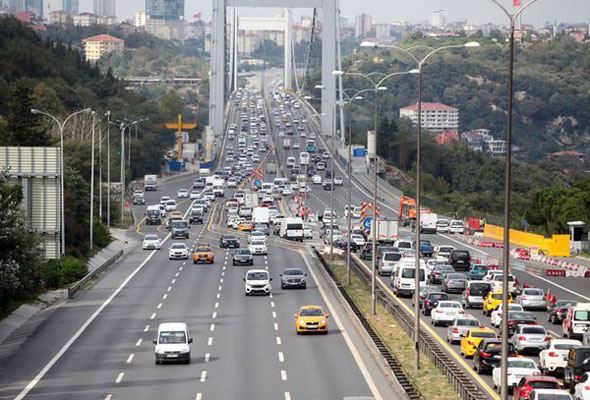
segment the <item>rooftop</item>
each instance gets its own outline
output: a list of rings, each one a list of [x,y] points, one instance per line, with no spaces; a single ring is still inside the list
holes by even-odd
[[[422,103],[422,111],[458,111],[458,109],[450,106],[445,105],[441,103]],[[418,104],[414,104],[406,107],[403,107],[402,110],[417,110],[418,108]]]
[[[83,42],[90,42],[109,41],[120,42],[124,42],[123,40],[113,36],[106,34],[101,34],[93,36],[83,39]]]

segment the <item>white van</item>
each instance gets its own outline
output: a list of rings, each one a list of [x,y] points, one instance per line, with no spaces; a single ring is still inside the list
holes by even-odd
[[[155,363],[160,364],[164,362],[183,362],[190,365],[191,359],[191,347],[190,345],[193,341],[189,334],[186,323],[180,322],[172,323],[161,323],[158,328],[158,337],[152,341],[155,346]]]
[[[268,194],[272,194],[273,185],[272,183],[264,182],[261,187],[261,191]]]
[[[309,165],[310,158],[310,154],[309,153],[304,151],[300,153],[299,160],[300,165]]]
[[[289,218],[284,218],[281,222],[280,237],[286,239],[290,240],[303,241],[304,237],[303,224],[302,218],[296,217],[291,217]]]
[[[395,269],[395,273],[392,277],[392,286],[396,296],[406,296],[411,297],[415,290],[415,264],[416,262],[414,258],[404,258],[398,262]],[[420,287],[426,284],[427,273],[424,260],[420,259]]]
[[[296,161],[295,157],[291,156],[289,156],[286,161],[287,167],[293,168],[296,162]]]
[[[274,178],[273,183],[273,187],[283,187],[288,184],[288,179],[286,178]]]

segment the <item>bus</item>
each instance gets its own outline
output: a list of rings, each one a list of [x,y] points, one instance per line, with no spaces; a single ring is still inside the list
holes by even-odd
[[[315,140],[307,140],[306,143],[306,151],[309,153],[315,153],[316,151],[316,145]]]

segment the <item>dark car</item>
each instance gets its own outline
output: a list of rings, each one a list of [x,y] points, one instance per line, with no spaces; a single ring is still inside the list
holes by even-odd
[[[436,284],[441,283],[446,275],[450,273],[454,273],[456,271],[455,270],[452,266],[448,265],[440,265],[433,268],[432,272],[429,276],[430,283]]]
[[[251,253],[249,249],[238,249],[233,253],[232,258],[232,265],[253,265],[253,258]]]
[[[567,364],[564,369],[564,387],[569,388],[573,393],[575,385],[581,381],[586,373],[590,373],[590,346],[582,346],[578,347],[574,347],[570,348],[568,356]]]
[[[322,186],[324,190],[332,190],[332,181],[329,179],[325,179],[322,185]]]
[[[465,289],[467,285],[467,279],[465,275],[460,273],[449,273],[443,278],[441,285],[441,289],[445,292],[449,293],[454,292],[462,293]]]
[[[519,382],[514,386],[513,393],[513,400],[527,400],[532,391],[536,389],[561,389],[561,386],[559,382],[555,377],[547,376],[526,376],[521,378]]]
[[[519,325],[534,325],[537,323],[535,318],[533,314],[529,312],[517,311],[508,312],[507,325],[508,323],[508,336],[511,337],[514,333]]]
[[[577,306],[577,301],[571,300],[558,300],[554,303],[549,302],[547,306],[547,311],[548,313],[547,317],[549,321],[555,324],[562,323],[569,307]]]
[[[437,306],[440,301],[450,300],[448,293],[438,292],[429,292],[424,298],[422,302],[422,314],[426,316],[431,315],[431,311]]]
[[[306,289],[306,278],[307,274],[302,271],[301,269],[297,268],[286,268],[281,275],[280,273],[281,281],[281,289],[292,288],[301,288]]]
[[[230,234],[224,234],[220,239],[220,248],[239,248],[240,246],[238,238],[234,235]]]
[[[203,224],[203,215],[201,211],[197,209],[193,209],[195,210],[192,210],[189,219],[189,223],[191,224],[195,223],[196,224]]]
[[[453,250],[449,257],[448,263],[454,267],[456,271],[462,270],[467,272],[470,268],[471,264],[471,260],[470,253],[465,250]]]
[[[267,224],[255,224],[253,228],[253,231],[258,231],[262,232],[267,236],[271,235],[270,234],[270,230]]]
[[[441,289],[435,286],[426,285],[424,286],[420,286],[419,297],[419,307],[422,308],[422,304],[424,300],[424,299],[429,293],[433,292],[437,292]],[[414,301],[415,297],[413,295],[412,297],[412,306],[414,306]]]
[[[500,366],[501,360],[501,351],[502,343],[501,339],[491,338],[487,339],[483,339],[480,343],[473,357],[473,367],[477,372],[479,374],[489,374],[493,368]],[[516,357],[517,353],[512,343],[508,343],[508,357]]]
[[[347,237],[343,237],[343,238],[337,241],[335,241],[336,246],[340,249],[346,251],[348,247],[348,241]],[[358,250],[358,246],[354,241],[350,241],[350,248],[351,252],[355,252]]]
[[[372,258],[372,243],[366,243],[363,247],[360,256],[360,258],[364,260],[371,260]]]

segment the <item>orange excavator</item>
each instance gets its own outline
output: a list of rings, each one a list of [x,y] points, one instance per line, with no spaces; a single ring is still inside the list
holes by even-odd
[[[402,195],[400,198],[398,218],[399,223],[403,226],[407,226],[415,223],[416,219],[416,203],[415,199]]]

